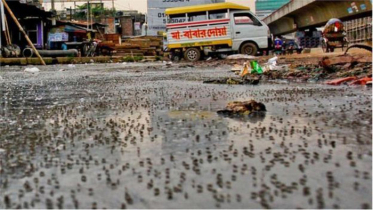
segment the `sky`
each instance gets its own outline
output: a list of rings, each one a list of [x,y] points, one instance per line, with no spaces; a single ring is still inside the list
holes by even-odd
[[[117,10],[138,10],[139,12],[146,13],[147,11],[147,0],[114,0],[115,6]],[[248,6],[254,11],[255,11],[255,0],[226,0],[229,1]],[[50,3],[45,3],[43,4],[45,9],[48,10],[52,7]],[[105,7],[107,7],[111,8],[112,6],[112,2],[110,1],[108,2],[103,2],[105,3]],[[55,6],[57,10],[58,10],[62,9],[62,5],[60,3],[56,3]],[[72,3],[64,3],[64,7],[69,7],[75,5]],[[85,3],[83,2],[78,2],[77,5],[81,5]],[[50,2],[50,0],[44,0],[44,2]]]

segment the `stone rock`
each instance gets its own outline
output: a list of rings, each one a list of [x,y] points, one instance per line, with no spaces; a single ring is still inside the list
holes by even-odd
[[[218,114],[227,115],[240,115],[247,116],[253,113],[266,111],[266,108],[264,104],[259,102],[257,102],[254,100],[250,100],[248,101],[236,101],[228,103],[225,110],[222,110],[218,111]]]

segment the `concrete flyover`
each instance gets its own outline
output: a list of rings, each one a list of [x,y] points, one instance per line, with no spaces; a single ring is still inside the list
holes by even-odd
[[[338,18],[344,21],[361,17],[372,16],[372,5],[371,0],[357,0],[353,1],[341,0],[292,0],[287,4],[280,8],[264,19],[264,21],[270,28],[271,32],[275,35],[281,35],[308,28],[324,26],[329,19],[334,18]]]

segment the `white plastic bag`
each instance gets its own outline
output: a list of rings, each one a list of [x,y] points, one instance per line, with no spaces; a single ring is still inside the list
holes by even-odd
[[[27,68],[23,71],[30,73],[38,73],[40,71],[37,67],[33,67],[31,68]]]

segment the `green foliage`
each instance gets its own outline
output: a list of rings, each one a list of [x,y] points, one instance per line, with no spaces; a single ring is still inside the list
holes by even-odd
[[[161,56],[155,56],[155,61],[159,61],[163,60],[163,57]]]
[[[126,56],[128,57],[124,57],[123,60],[125,62],[138,62],[143,60],[145,58],[142,56],[132,56],[134,57],[130,56]]]
[[[136,62],[141,61],[145,58],[142,56],[134,56],[135,63]]]
[[[134,58],[130,57],[132,56],[126,56],[128,57],[124,57],[123,60],[125,62],[134,62]]]

